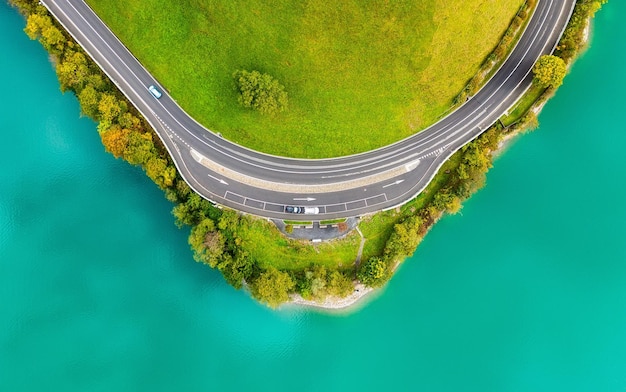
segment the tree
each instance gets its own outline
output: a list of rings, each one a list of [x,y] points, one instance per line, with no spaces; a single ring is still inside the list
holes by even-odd
[[[395,225],[392,233],[385,247],[385,254],[391,257],[402,256],[407,256],[413,253],[421,240],[420,229],[422,222],[419,216],[411,216],[404,221]]]
[[[259,301],[267,303],[270,307],[276,307],[282,303],[289,300],[289,293],[295,288],[295,283],[288,273],[280,271],[273,267],[271,267],[259,275],[260,276],[251,283],[251,291],[254,297],[258,299]]]
[[[117,159],[123,156],[126,150],[129,141],[129,137],[130,131],[126,129],[121,128],[118,126],[113,126],[108,129],[100,133],[102,143],[107,151],[114,155]]]
[[[185,225],[193,225],[195,221],[195,217],[192,210],[190,208],[186,203],[179,203],[173,208],[172,213],[176,219],[175,223],[177,227],[181,228]]]
[[[229,284],[231,284],[234,288],[239,289],[242,287],[244,281],[248,281],[258,270],[258,267],[253,259],[245,252],[238,251],[233,257],[230,253],[226,253],[221,257],[217,267]]]
[[[91,118],[96,119],[99,114],[98,106],[100,101],[100,93],[89,83],[78,95],[78,99],[83,113]]]
[[[127,112],[118,117],[118,122],[122,127],[130,129],[141,132],[144,130],[141,124],[141,120],[129,112]]]
[[[378,257],[373,257],[361,264],[357,273],[357,278],[364,284],[371,287],[378,287],[385,283],[389,275],[387,264],[385,261]]]
[[[148,159],[145,165],[146,174],[161,188],[166,188],[172,186],[175,176],[175,168],[172,166],[168,166],[167,161],[164,159],[156,157],[152,157]]]
[[[194,226],[189,237],[188,241],[194,252],[194,258],[196,261],[205,263],[214,268],[217,264],[219,259],[224,252],[224,246],[225,242],[223,236],[216,229],[214,223],[211,219],[203,219],[200,223]]]
[[[559,57],[552,55],[541,56],[533,68],[534,77],[540,85],[546,88],[558,88],[562,83],[567,71],[565,62]]]
[[[113,122],[119,115],[123,113],[123,108],[122,106],[114,95],[106,93],[102,93],[99,101],[98,107],[100,114],[102,120],[110,122]]]
[[[327,277],[328,273],[325,267],[321,266],[315,266],[311,269],[306,269],[304,272],[304,278],[298,280],[298,292],[306,299],[322,300],[328,295],[327,290]]]
[[[263,114],[275,114],[286,109],[288,98],[283,86],[276,80],[272,76],[255,71],[240,70],[235,72],[233,76],[235,80],[239,93],[239,102],[242,106],[256,110]]]
[[[98,91],[102,91],[106,89],[108,87],[106,82],[100,74],[96,73],[91,73],[87,78],[87,84],[92,86],[92,87]]]
[[[434,206],[441,211],[446,211],[452,214],[455,214],[459,212],[461,207],[461,202],[458,196],[454,194],[449,192],[448,190],[442,189],[435,196],[433,202]],[[469,188],[466,193],[471,191]]]
[[[219,220],[218,225],[219,229],[225,233],[230,236],[234,235],[240,225],[240,215],[236,211],[232,210],[224,210]]]
[[[68,89],[72,89],[76,91],[79,91],[85,83],[90,73],[87,62],[87,60],[83,54],[79,52],[74,52],[70,54],[66,54],[63,61],[58,64],[56,68],[57,76],[60,82],[62,91],[67,91]]]
[[[59,54],[64,49],[65,38],[59,29],[54,26],[50,17],[45,15],[35,14],[30,14],[27,20],[27,24],[24,30],[29,37],[29,38],[34,39],[41,38],[41,42],[46,50]]]
[[[152,134],[148,133],[141,134],[141,133],[130,131],[127,138],[127,143],[123,155],[124,159],[130,163],[136,165],[145,164],[154,154],[154,145],[152,139]]]
[[[339,271],[333,271],[328,274],[327,285],[327,291],[329,295],[340,297],[344,297],[350,293],[354,290],[354,286],[351,279],[344,274]]]
[[[173,213],[176,218],[176,225],[180,227],[184,225],[194,225],[208,217],[217,220],[216,211],[221,213],[221,210],[215,208],[207,201],[191,190],[185,182],[180,179],[176,186],[179,197],[186,197],[186,201],[175,206],[173,210]],[[222,234],[226,236],[224,230],[220,227]]]

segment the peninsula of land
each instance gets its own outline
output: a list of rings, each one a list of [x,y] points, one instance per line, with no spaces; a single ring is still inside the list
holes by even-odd
[[[484,184],[485,174],[504,139],[536,123],[537,110],[562,82],[565,68],[584,46],[590,20],[603,1],[580,0],[567,11],[567,2],[540,10],[534,1],[509,1],[494,9],[483,10],[484,1],[464,2],[456,8],[435,1],[417,7],[407,2],[407,8],[329,9],[311,3],[309,8],[285,5],[285,10],[263,10],[263,4],[230,7],[228,13],[215,2],[216,8],[189,19],[189,14],[196,11],[173,3],[148,15],[174,15],[189,22],[179,28],[195,35],[218,16],[224,16],[223,27],[206,34],[210,42],[236,34],[227,27],[237,21],[248,26],[253,41],[241,46],[241,53],[222,52],[202,40],[187,40],[176,28],[155,28],[161,24],[142,21],[136,13],[140,2],[125,3],[88,1],[136,57],[168,87],[168,95],[146,91],[157,102],[167,102],[170,93],[193,115],[226,138],[252,148],[281,155],[316,157],[364,151],[390,143],[427,127],[457,109],[491,80],[514,49],[533,17],[559,11],[570,23],[563,29],[553,29],[560,42],[548,51],[554,55],[543,56],[534,68],[535,77],[523,98],[487,128],[477,125],[472,141],[450,150],[453,155],[442,156],[447,147],[430,157],[436,169],[419,195],[389,211],[359,215],[359,232],[349,231],[339,211],[334,217],[327,206],[317,207],[327,219],[308,222],[295,215],[293,221],[285,220],[282,233],[270,222],[223,208],[198,194],[196,182],[189,186],[186,175],[200,167],[191,169],[176,158],[186,146],[193,150],[163,114],[160,117],[146,103],[145,95],[134,95],[131,103],[123,72],[103,74],[105,55],[96,64],[54,17],[61,19],[69,31],[71,18],[62,19],[63,7],[81,7],[61,1],[12,0],[28,18],[26,32],[30,37],[39,39],[53,57],[63,91],[73,91],[80,101],[83,113],[99,122],[98,130],[106,150],[134,165],[139,165],[173,203],[177,225],[192,227],[189,241],[197,260],[220,270],[228,282],[237,288],[247,286],[254,297],[273,307],[287,301],[336,308],[350,305],[372,289],[385,285],[402,260],[413,252],[428,230],[445,213],[458,213],[462,202]],[[313,223],[335,227],[341,238],[320,244],[289,239],[294,230]],[[466,9],[474,15],[476,10],[490,11],[491,22],[483,31],[470,28],[477,22],[452,9]],[[470,51],[452,59],[443,42],[461,45]],[[183,52],[193,57],[173,56],[166,51],[179,50],[181,45],[197,45]],[[207,68],[195,67],[207,53],[217,54]],[[218,182],[214,185],[228,187],[230,179],[211,175]],[[430,46],[431,56],[410,56]],[[375,129],[382,134],[362,136],[362,129]],[[375,195],[364,199],[365,207],[377,203]],[[420,157],[414,166],[423,168],[428,156]],[[325,35],[319,32],[319,18],[324,18]],[[255,199],[247,197],[242,204],[252,208]],[[351,37],[345,41],[329,42],[334,36]],[[474,35],[459,35],[459,31],[475,31],[482,39]],[[411,33],[422,28],[425,33],[416,39]],[[321,55],[326,45],[338,51]],[[283,37],[300,37],[294,45]],[[287,202],[277,202],[285,215]],[[482,48],[467,45],[480,40]],[[309,64],[312,57],[322,63]],[[285,18],[277,21],[276,11]],[[164,59],[175,59],[176,63],[167,63]],[[311,113],[325,118],[307,117]],[[136,23],[125,23],[131,17]],[[254,37],[265,37],[256,43]]]

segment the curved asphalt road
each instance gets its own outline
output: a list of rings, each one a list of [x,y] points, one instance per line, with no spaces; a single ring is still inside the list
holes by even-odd
[[[329,219],[357,216],[398,206],[412,199],[426,187],[438,169],[452,154],[492,125],[528,88],[532,80],[532,67],[538,58],[553,51],[573,11],[575,0],[540,0],[523,36],[503,66],[481,90],[462,106],[437,123],[415,135],[388,146],[361,154],[329,159],[310,160],[285,158],[256,152],[228,141],[203,127],[183,111],[169,95],[82,0],[43,0],[41,1],[89,54],[152,125],[168,150],[185,181],[198,193],[208,200],[258,216],[285,219]],[[319,206],[319,216],[288,215],[284,209],[286,205]],[[148,90],[149,85],[155,85],[164,93],[160,99],[154,98]]]

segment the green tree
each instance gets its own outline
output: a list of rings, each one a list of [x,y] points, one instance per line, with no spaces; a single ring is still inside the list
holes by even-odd
[[[46,15],[41,15],[36,13],[28,15],[27,24],[24,30],[29,37],[34,40],[40,37],[40,41],[46,50],[50,51],[56,54],[60,53],[64,49],[65,38],[59,29],[54,26],[50,17]]]
[[[327,291],[328,295],[339,297],[344,297],[349,294],[354,290],[354,286],[352,280],[347,276],[339,271],[333,271],[328,274],[327,279]]]
[[[166,188],[172,186],[175,176],[175,169],[173,166],[169,166],[166,160],[161,158],[155,157],[153,156],[148,159],[145,165],[146,174],[161,188]]]
[[[174,207],[173,213],[176,218],[176,225],[181,228],[184,225],[194,225],[206,218],[218,219],[220,210],[214,207],[206,200],[201,197],[196,193],[191,191],[187,184],[181,179],[177,180],[176,189],[180,198],[186,198],[185,202],[181,203]],[[221,234],[226,235],[227,233],[220,227]]]
[[[240,226],[241,217],[236,211],[232,210],[224,210],[219,220],[218,225],[219,229],[224,232],[226,236],[233,237]]]
[[[225,242],[223,237],[220,232],[216,230],[214,223],[211,219],[204,219],[192,228],[188,241],[194,252],[194,258],[196,261],[205,263],[215,268],[224,251],[224,246]]]
[[[78,99],[81,107],[81,111],[87,116],[96,120],[100,112],[98,108],[100,100],[100,93],[90,84],[86,85],[78,95]]]
[[[258,270],[258,268],[253,258],[252,258],[245,252],[237,251],[233,257],[230,253],[225,253],[221,258],[217,266],[218,270],[222,273],[227,282],[237,289],[241,288],[243,284],[243,281],[248,281]]]
[[[327,290],[327,278],[328,272],[324,266],[315,266],[311,269],[306,269],[304,272],[304,278],[299,280],[298,289],[299,293],[304,297],[302,298],[311,299],[322,300],[328,295]]]
[[[387,263],[382,259],[378,257],[373,257],[361,264],[357,273],[357,277],[364,285],[372,287],[378,287],[383,285],[387,281],[389,274]]]
[[[242,106],[256,110],[263,114],[275,114],[286,109],[288,98],[283,86],[276,80],[272,76],[255,71],[240,70],[235,72],[233,76],[239,93],[239,101]]]
[[[123,155],[124,159],[130,163],[136,165],[144,165],[150,158],[154,156],[154,145],[152,139],[152,134],[148,133],[141,134],[137,132],[132,131],[128,133],[126,146]]]
[[[100,114],[101,119],[105,121],[112,122],[119,116],[123,113],[123,107],[114,95],[107,93],[103,93],[100,98],[100,103],[99,101],[98,107]]]
[[[98,91],[102,91],[106,89],[108,87],[107,83],[99,73],[91,73],[87,78],[87,84],[92,86],[92,87]]]
[[[85,83],[90,73],[87,60],[83,54],[79,52],[74,52],[67,55],[67,50],[63,61],[58,64],[56,68],[56,73],[61,85],[61,90],[65,92],[69,89],[76,91],[79,91]]]
[[[558,88],[562,83],[567,71],[565,62],[559,57],[551,55],[541,56],[533,68],[533,71],[535,79],[540,85],[546,88]]]
[[[195,218],[192,210],[187,203],[179,203],[173,208],[172,213],[176,219],[175,223],[177,227],[181,228],[186,225],[193,225],[195,221]]]
[[[412,254],[421,240],[420,229],[422,222],[419,216],[410,216],[404,221],[395,225],[392,233],[385,247],[385,254],[392,258],[399,256],[407,256]]]
[[[433,200],[433,205],[441,211],[446,211],[452,214],[455,214],[459,212],[461,208],[461,202],[459,197],[445,189],[441,189],[435,196]],[[469,188],[466,193],[470,192]]]
[[[143,128],[140,119],[135,116],[130,112],[126,112],[118,117],[118,123],[124,128],[130,129],[141,132],[143,131]]]
[[[250,289],[251,288],[252,295],[260,301],[266,303],[271,307],[275,307],[289,300],[289,293],[295,288],[295,283],[287,272],[280,271],[273,267],[271,267],[260,274],[260,276],[252,282]]]

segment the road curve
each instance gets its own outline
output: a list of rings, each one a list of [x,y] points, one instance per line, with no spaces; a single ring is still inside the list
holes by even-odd
[[[87,52],[148,121],[164,143],[182,177],[199,194],[210,201],[258,216],[283,219],[294,219],[300,217],[285,212],[285,206],[291,205],[320,207],[315,219],[330,219],[357,216],[395,207],[411,200],[427,186],[443,163],[455,152],[491,126],[522,96],[532,82],[532,67],[538,58],[553,51],[573,11],[575,0],[540,0],[520,40],[503,65],[481,90],[459,108],[429,128],[393,144],[361,154],[325,159],[294,159],[260,153],[228,141],[199,124],[180,107],[157,81],[116,37],[83,0],[42,0],[41,2]],[[164,95],[158,100],[147,90],[150,85],[158,86]]]

